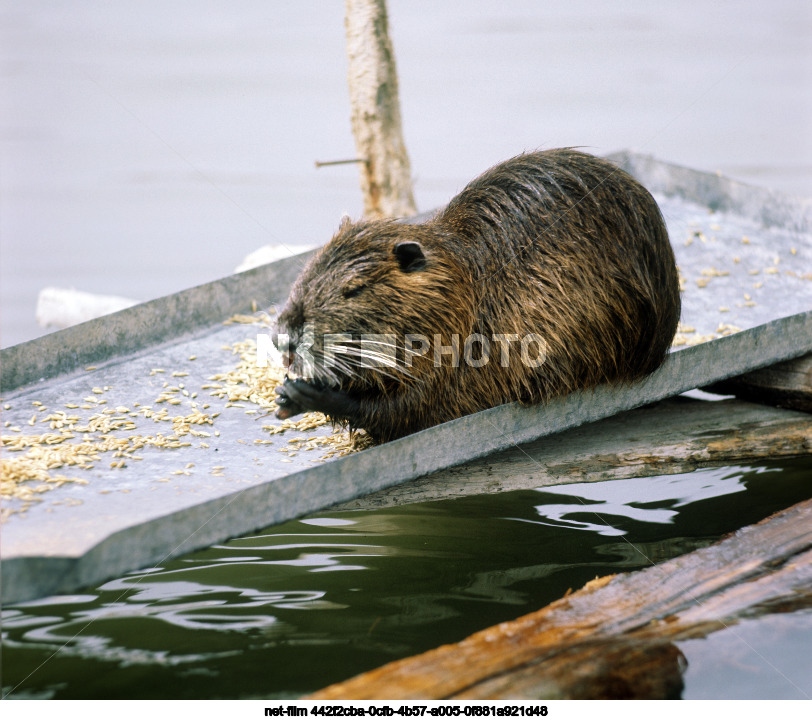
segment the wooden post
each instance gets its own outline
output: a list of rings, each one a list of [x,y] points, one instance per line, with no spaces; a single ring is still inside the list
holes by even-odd
[[[410,165],[402,134],[397,77],[393,50],[388,34],[388,24],[385,0],[346,0],[346,14],[345,23],[349,64],[348,77],[351,105],[351,121],[358,157],[364,159],[361,165],[361,185],[364,196],[364,214],[371,218],[411,216],[417,213],[413,195]]]

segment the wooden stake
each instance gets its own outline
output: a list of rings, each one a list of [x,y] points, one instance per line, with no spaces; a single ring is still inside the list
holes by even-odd
[[[412,216],[417,213],[413,195],[410,165],[402,134],[397,78],[393,49],[388,34],[388,23],[385,0],[346,0],[346,16],[345,21],[349,66],[348,77],[351,105],[351,121],[358,157],[366,160],[361,166],[361,185],[364,198],[364,214],[371,218]]]

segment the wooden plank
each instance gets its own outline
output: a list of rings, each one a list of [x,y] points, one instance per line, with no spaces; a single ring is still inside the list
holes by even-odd
[[[714,545],[638,572],[604,577],[538,611],[478,632],[462,641],[395,662],[316,692],[311,699],[588,698],[676,697],[682,687],[679,652],[672,642],[702,636],[735,623],[739,619],[812,606],[812,499],[737,532]]]
[[[783,362],[714,384],[706,389],[710,392],[735,396],[743,399],[766,404],[812,412],[812,353],[803,357]]]
[[[734,399],[710,402],[684,396],[626,412],[605,420],[504,450],[487,457],[448,469],[335,506],[333,510],[367,509],[504,491],[532,489],[556,484],[598,481],[692,471],[700,467],[760,461],[764,459],[804,455],[812,451],[812,416],[801,412],[766,407]]]

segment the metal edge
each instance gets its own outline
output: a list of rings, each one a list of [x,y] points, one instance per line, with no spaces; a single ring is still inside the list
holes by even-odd
[[[0,392],[7,393],[38,382],[69,374],[90,363],[98,364],[112,359],[139,354],[160,345],[207,331],[234,314],[250,312],[253,300],[265,307],[283,300],[303,264],[315,250],[304,253],[147,302],[4,349],[0,353]]]
[[[3,603],[74,590],[132,570],[134,562],[142,567],[335,504],[492,453],[560,432],[699,387],[812,351],[812,310],[671,353],[662,367],[642,382],[618,386],[601,386],[593,390],[574,393],[543,406],[504,405],[455,420],[380,446],[228,495],[114,533],[76,560],[62,557],[21,557],[2,560]]]
[[[652,192],[678,197],[707,207],[715,212],[730,212],[752,219],[768,227],[782,227],[795,232],[812,233],[812,198],[799,197],[733,180],[720,174],[705,172],[682,166],[657,160],[653,156],[620,150],[605,157],[631,174]]]

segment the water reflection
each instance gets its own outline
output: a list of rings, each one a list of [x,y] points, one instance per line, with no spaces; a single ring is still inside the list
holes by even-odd
[[[693,503],[745,491],[744,476],[741,472],[723,468],[706,470],[701,473],[678,474],[620,480],[609,483],[576,483],[543,488],[543,493],[574,497],[573,503],[561,504],[548,503],[536,506],[536,511],[545,521],[527,521],[542,524],[590,531],[607,536],[625,536],[622,518],[650,524],[673,524],[681,508]],[[587,513],[597,518],[599,522],[580,520],[570,517]],[[752,474],[766,469],[753,469]],[[618,519],[614,523],[610,517]]]
[[[723,534],[806,497],[808,471],[802,461],[784,468],[725,468],[687,474],[558,487],[363,512],[345,512],[291,522],[119,578],[80,594],[57,596],[3,609],[3,695],[78,698],[144,698],[287,697],[299,695],[400,657],[463,638],[474,631],[539,608],[598,575],[636,569],[708,544]]]

